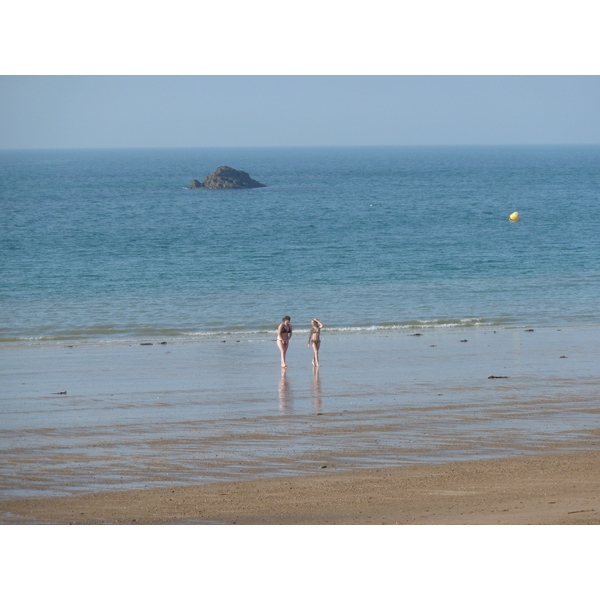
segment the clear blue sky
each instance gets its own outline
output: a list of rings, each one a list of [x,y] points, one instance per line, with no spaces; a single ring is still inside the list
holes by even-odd
[[[215,147],[244,146],[492,144],[600,144],[600,76],[197,76],[0,76],[0,148]]]

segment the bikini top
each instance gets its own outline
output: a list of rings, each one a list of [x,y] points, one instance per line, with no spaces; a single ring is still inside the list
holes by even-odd
[[[291,331],[289,326],[283,325],[281,331],[281,333],[290,333],[290,331]]]

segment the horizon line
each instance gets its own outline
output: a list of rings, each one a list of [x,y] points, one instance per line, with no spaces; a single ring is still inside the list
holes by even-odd
[[[296,145],[288,144],[258,145],[190,146],[68,146],[46,147],[16,147],[0,148],[0,151],[42,151],[65,150],[227,150],[242,149],[315,148],[414,148],[467,147],[509,147],[513,146],[526,147],[557,146],[600,146],[600,141],[596,142],[532,142],[472,143],[398,144],[304,144]]]

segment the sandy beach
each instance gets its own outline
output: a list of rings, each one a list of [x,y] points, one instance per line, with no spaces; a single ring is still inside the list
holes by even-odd
[[[0,447],[0,522],[6,524],[50,523],[69,524],[597,524],[599,512],[600,406],[597,337],[595,328],[539,328],[514,330],[479,330],[324,337],[321,369],[314,370],[303,339],[289,350],[287,372],[280,371],[275,340],[231,339],[200,343],[26,345],[2,347],[2,379]]]
[[[584,452],[432,465],[424,465],[390,469],[372,469],[305,476],[262,479],[242,482],[171,487],[122,492],[87,494],[68,497],[22,500],[3,502],[0,506],[4,513],[3,523],[104,524],[159,524],[354,525],[600,525],[600,450]]]

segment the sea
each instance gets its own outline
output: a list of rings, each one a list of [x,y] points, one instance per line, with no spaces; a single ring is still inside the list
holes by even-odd
[[[43,344],[270,337],[286,314],[297,330],[308,330],[312,317],[321,319],[329,335],[460,328],[498,328],[597,325],[600,321],[600,145],[544,146],[330,147],[28,150],[0,151],[0,344]],[[193,178],[201,180],[222,164],[244,171],[267,187],[242,190],[188,189]],[[521,218],[514,223],[507,218],[516,210]]]

